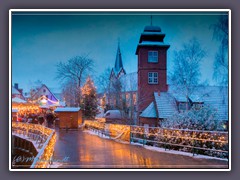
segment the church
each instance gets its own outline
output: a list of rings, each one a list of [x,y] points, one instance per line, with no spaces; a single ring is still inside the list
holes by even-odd
[[[136,73],[127,74],[124,68],[119,44],[118,46],[115,65],[112,69],[110,77],[111,82],[115,82],[119,81],[121,84],[121,92],[118,97],[111,98],[112,102],[111,103],[116,105],[119,100],[123,99],[127,102],[127,107],[131,110],[130,114],[135,114],[134,119],[137,121],[132,124],[142,125],[140,126],[147,125],[152,127],[156,127],[160,125],[162,120],[166,120],[167,119],[176,113],[182,112],[186,110],[187,106],[190,110],[192,106],[200,108],[205,105],[209,105],[216,110],[218,115],[216,120],[219,120],[228,122],[228,86],[200,86],[195,88],[196,90],[187,98],[182,90],[178,90],[172,85],[167,84],[167,52],[170,47],[170,45],[164,42],[165,35],[159,26],[146,26],[141,34],[136,50],[138,68]]]

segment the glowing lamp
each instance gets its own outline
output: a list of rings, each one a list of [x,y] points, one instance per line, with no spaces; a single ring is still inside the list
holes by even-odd
[[[46,99],[42,99],[41,102],[42,104],[46,104],[47,102],[47,100]]]

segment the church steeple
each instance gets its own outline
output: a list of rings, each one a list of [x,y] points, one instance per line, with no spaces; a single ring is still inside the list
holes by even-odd
[[[119,44],[118,42],[117,55],[116,53],[115,67],[114,67],[116,72],[119,72],[121,68],[123,68],[122,58]]]
[[[116,53],[115,65],[113,69],[112,70],[117,78],[122,74],[126,74],[125,70],[123,66],[122,57],[120,49],[120,45],[118,41],[117,55]]]

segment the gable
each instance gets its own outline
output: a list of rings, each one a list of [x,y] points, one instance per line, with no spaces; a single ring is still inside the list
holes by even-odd
[[[33,96],[33,98],[37,99],[41,97],[41,96],[45,96],[49,99],[53,101],[58,101],[58,99],[56,97],[49,89],[46,85],[42,85],[42,86]]]

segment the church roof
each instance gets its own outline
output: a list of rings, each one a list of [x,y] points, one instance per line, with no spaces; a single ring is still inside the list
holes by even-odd
[[[122,58],[119,43],[118,45],[117,52],[115,61],[115,65],[113,69],[112,70],[117,77],[122,71],[125,75],[126,73],[126,72],[123,66]]]

